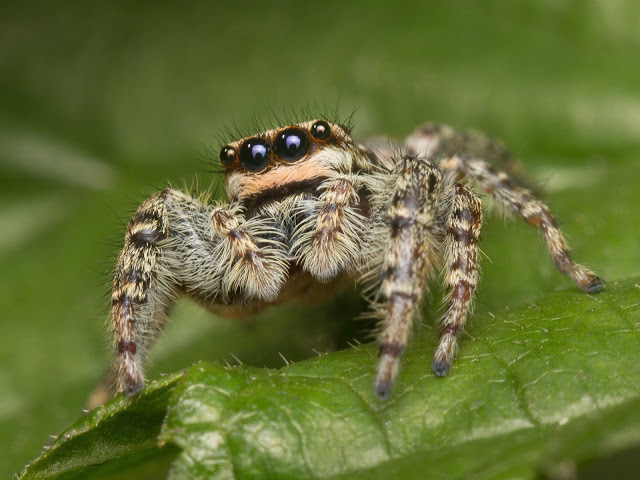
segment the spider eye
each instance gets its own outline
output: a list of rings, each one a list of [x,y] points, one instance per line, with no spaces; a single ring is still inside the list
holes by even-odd
[[[313,137],[317,140],[321,140],[323,141],[328,139],[331,135],[331,129],[328,123],[321,120],[316,122],[312,125],[310,130]]]
[[[219,157],[220,161],[224,166],[228,166],[232,164],[235,160],[236,156],[236,152],[234,148],[229,146],[224,146],[221,150]]]
[[[264,169],[268,163],[270,158],[270,146],[264,139],[258,138],[250,138],[244,142],[239,152],[239,158],[242,166],[248,171],[256,172]]]
[[[294,162],[304,157],[307,153],[309,149],[309,142],[304,132],[297,128],[292,127],[284,130],[277,135],[274,144],[274,153],[281,159],[287,162]]]

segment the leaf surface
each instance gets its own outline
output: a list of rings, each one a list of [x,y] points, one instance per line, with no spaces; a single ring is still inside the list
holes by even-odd
[[[404,357],[400,378],[388,402],[376,399],[372,386],[376,356],[375,345],[364,345],[293,364],[277,370],[199,363],[184,373],[156,383],[132,403],[120,397],[104,407],[109,419],[94,412],[60,437],[49,451],[28,468],[23,478],[39,478],[35,472],[52,471],[48,465],[73,465],[72,470],[128,455],[158,442],[161,450],[175,446],[180,450],[171,468],[171,478],[283,478],[382,477],[390,472],[403,472],[403,478],[421,478],[425,470],[464,479],[471,471],[483,478],[515,474],[533,478],[537,468],[550,469],[567,457],[573,459],[589,458],[598,446],[617,443],[617,448],[640,445],[640,348],[640,316],[638,280],[615,283],[597,297],[572,290],[557,291],[533,303],[474,319],[474,338],[466,338],[452,372],[444,379],[435,377],[428,368],[435,344],[432,330],[419,332]],[[133,419],[148,409],[149,431],[141,436]],[[107,452],[97,457],[92,450]]]

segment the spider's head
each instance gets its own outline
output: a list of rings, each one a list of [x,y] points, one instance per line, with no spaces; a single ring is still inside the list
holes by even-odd
[[[316,188],[324,180],[339,173],[351,172],[353,166],[362,162],[362,155],[344,128],[324,120],[314,120],[265,132],[230,143],[221,149],[219,159],[225,169],[225,188],[229,201],[254,202],[266,198],[282,198],[298,192]]]

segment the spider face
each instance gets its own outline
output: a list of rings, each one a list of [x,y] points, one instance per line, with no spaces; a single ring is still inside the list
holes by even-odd
[[[144,385],[142,362],[178,295],[188,295],[218,314],[233,315],[249,314],[290,299],[314,297],[346,278],[364,284],[372,315],[380,321],[380,356],[374,390],[381,399],[387,397],[398,374],[399,362],[430,277],[442,270],[448,308],[440,321],[442,334],[431,365],[435,375],[443,376],[450,367],[457,348],[457,340],[472,304],[479,273],[478,240],[482,224],[482,203],[473,189],[477,188],[542,232],[550,253],[560,271],[573,279],[583,291],[594,293],[604,289],[604,282],[588,268],[573,262],[565,240],[548,208],[523,186],[509,177],[510,167],[502,173],[490,164],[493,159],[504,165],[508,154],[501,144],[479,133],[458,132],[447,126],[428,125],[417,128],[400,147],[378,142],[377,149],[354,141],[343,127],[320,119],[274,129],[232,142],[221,149],[219,159],[225,170],[225,187],[228,201],[211,204],[174,189],[165,189],[143,202],[129,224],[113,280],[111,318],[114,337],[114,378],[117,392],[137,393]]]
[[[343,127],[323,120],[315,120],[268,131],[239,140],[225,146],[220,150],[219,161],[225,168],[225,190],[230,201],[259,201],[261,196],[272,197],[278,192],[280,197],[307,189],[312,185],[317,186],[337,170],[353,163],[353,156],[358,156],[359,152]]]

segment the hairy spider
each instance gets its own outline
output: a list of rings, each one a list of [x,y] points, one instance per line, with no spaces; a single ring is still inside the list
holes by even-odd
[[[459,132],[449,127],[430,124],[417,128],[402,146],[378,141],[367,145],[353,141],[345,127],[320,119],[270,130],[228,144],[221,149],[219,160],[224,168],[227,203],[209,201],[169,188],[153,195],[141,205],[129,223],[113,280],[111,316],[115,350],[113,364],[116,392],[139,393],[145,382],[142,367],[144,356],[162,328],[176,299],[185,293],[219,315],[247,315],[292,299],[319,296],[349,278],[365,284],[373,315],[379,319],[380,356],[374,390],[381,399],[388,396],[398,373],[400,359],[430,275],[442,270],[448,306],[442,318],[440,340],[431,365],[436,375],[444,376],[451,365],[477,284],[479,271],[478,240],[482,223],[482,202],[472,188],[476,188],[541,231],[558,269],[573,279],[584,292],[600,292],[606,284],[588,268],[573,262],[566,242],[548,208],[527,189],[515,182],[514,165],[502,144],[479,133]]]

